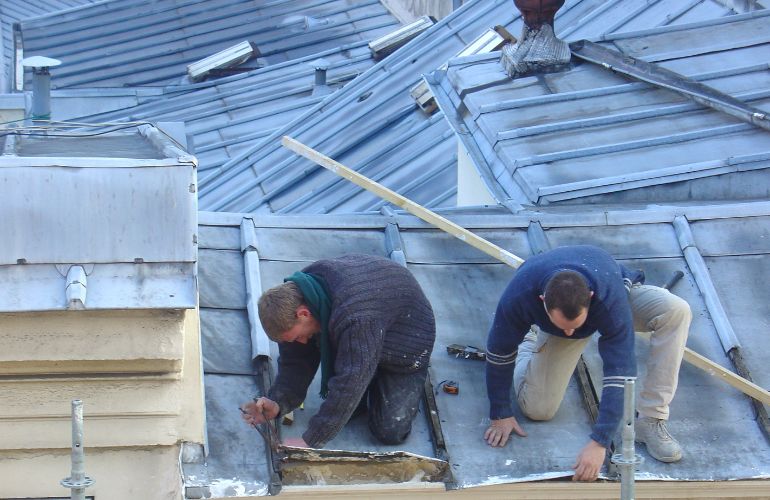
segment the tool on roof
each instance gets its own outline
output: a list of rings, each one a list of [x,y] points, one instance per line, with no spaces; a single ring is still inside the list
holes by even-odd
[[[442,382],[441,381],[440,385],[443,391],[448,394],[455,395],[459,394],[459,383],[456,381],[450,380],[446,380]]]
[[[685,274],[680,270],[676,270],[666,283],[662,285],[662,289],[663,288],[667,290],[671,290]]]
[[[486,352],[483,350],[473,346],[468,345],[464,346],[460,344],[451,344],[446,347],[448,354],[467,359],[479,360],[483,361],[486,360]]]
[[[283,136],[282,145],[288,149],[314,162],[391,203],[402,208],[430,224],[450,234],[515,269],[519,267],[525,260],[482,238],[470,231],[374,181],[288,136]],[[716,375],[728,384],[763,403],[770,405],[770,392],[686,347],[683,359],[711,375]]]

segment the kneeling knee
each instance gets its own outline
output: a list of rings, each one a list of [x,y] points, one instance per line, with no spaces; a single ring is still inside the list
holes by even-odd
[[[523,404],[520,400],[519,405],[523,413],[532,420],[539,421],[544,421],[551,420],[555,415],[558,409],[558,406],[536,405],[531,405]]]
[[[692,314],[690,306],[685,300],[677,296],[672,296],[675,298],[670,303],[670,308],[667,316],[672,320],[679,322],[690,322],[692,318]]]
[[[397,429],[393,428],[387,429],[376,428],[370,425],[370,429],[375,438],[383,444],[388,445],[398,445],[404,442],[410,434],[411,426],[407,429]]]

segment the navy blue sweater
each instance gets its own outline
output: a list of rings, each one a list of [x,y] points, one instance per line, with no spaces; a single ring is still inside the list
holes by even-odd
[[[633,321],[631,309],[623,279],[637,280],[639,276],[618,263],[604,250],[591,246],[568,246],[555,249],[530,258],[519,268],[500,299],[488,338],[486,372],[488,396],[490,401],[490,419],[500,419],[512,416],[511,389],[514,365],[517,349],[531,325],[537,325],[546,333],[565,338],[580,339],[588,337],[596,331],[600,334],[598,345],[603,364],[604,376],[599,414],[590,437],[607,448],[622,416],[623,398],[623,378],[636,376]],[[569,338],[550,321],[540,298],[549,279],[556,273],[563,270],[573,270],[583,275],[593,293],[586,322]]]

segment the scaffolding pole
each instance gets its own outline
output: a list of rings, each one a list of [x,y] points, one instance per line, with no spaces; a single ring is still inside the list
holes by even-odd
[[[642,457],[635,452],[635,431],[634,427],[635,413],[635,379],[627,378],[624,384],[624,406],[621,453],[614,454],[611,459],[612,463],[618,467],[621,478],[621,500],[635,500],[635,474],[636,466],[643,462]]]
[[[71,405],[72,411],[72,439],[71,462],[71,474],[68,478],[61,480],[60,484],[66,488],[71,489],[71,500],[86,500],[85,489],[96,482],[85,474],[83,442],[83,403],[80,399],[72,401]]]

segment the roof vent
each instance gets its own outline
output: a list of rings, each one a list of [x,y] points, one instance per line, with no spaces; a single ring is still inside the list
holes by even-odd
[[[257,47],[249,41],[243,41],[238,44],[198,61],[187,66],[187,72],[190,78],[194,83],[203,80],[213,72],[239,65],[255,57],[259,57],[260,53]]]
[[[416,37],[429,28],[434,24],[434,19],[428,16],[423,16],[414,22],[402,27],[395,31],[374,40],[368,44],[374,58],[378,60],[390,54]]]
[[[319,59],[312,62],[315,71],[314,75],[315,77],[312,95],[315,96],[321,96],[330,94],[331,90],[327,83],[327,71],[329,67],[329,62],[324,59]]]
[[[41,56],[34,56],[22,59],[22,66],[32,68],[33,74],[33,83],[32,106],[31,116],[33,120],[50,120],[51,110],[50,90],[51,78],[49,68],[57,66],[61,64],[59,60]]]
[[[419,83],[410,89],[410,94],[422,111],[429,115],[436,111],[437,105],[435,98],[430,89],[427,83],[424,79],[421,79]]]

